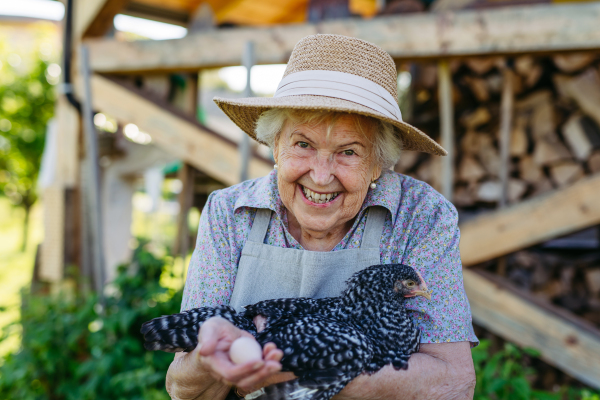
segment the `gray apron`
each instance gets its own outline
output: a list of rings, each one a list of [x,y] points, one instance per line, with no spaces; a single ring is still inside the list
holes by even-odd
[[[380,264],[380,243],[387,210],[382,207],[370,207],[367,212],[367,218],[360,248],[325,252],[320,252],[276,247],[264,243],[272,212],[268,209],[258,209],[247,242],[243,248],[230,304],[238,312],[246,305],[269,299],[306,297],[317,298],[338,296],[345,287],[346,281],[356,272],[372,265]]]

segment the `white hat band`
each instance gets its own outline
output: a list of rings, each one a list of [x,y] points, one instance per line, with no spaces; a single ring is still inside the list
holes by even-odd
[[[310,70],[293,73],[282,79],[273,97],[279,97],[299,95],[314,95],[332,97],[354,102],[370,108],[390,118],[402,121],[401,113],[396,100],[388,91],[378,84],[368,79],[355,75],[336,71],[316,70]]]

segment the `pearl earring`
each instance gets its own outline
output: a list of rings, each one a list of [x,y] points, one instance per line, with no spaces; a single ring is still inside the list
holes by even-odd
[[[370,184],[370,188],[372,189],[376,189],[377,185],[374,181]]]
[[[278,164],[274,164],[273,168],[276,170],[278,169]]]

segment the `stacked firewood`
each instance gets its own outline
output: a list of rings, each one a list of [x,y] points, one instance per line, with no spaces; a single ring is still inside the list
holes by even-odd
[[[557,188],[562,188],[600,170],[600,55],[583,53],[543,57],[521,56],[513,59],[499,58],[472,58],[454,61],[451,67],[453,73],[456,140],[455,175],[453,203],[459,208],[495,207],[501,196],[499,136],[499,115],[504,68],[513,70],[512,88],[514,93],[508,188],[507,196],[510,203],[518,202]],[[437,96],[437,72],[434,64],[413,66],[413,76],[410,121],[435,138],[439,138],[439,102]],[[395,170],[419,178],[440,189],[440,158],[406,151]]]

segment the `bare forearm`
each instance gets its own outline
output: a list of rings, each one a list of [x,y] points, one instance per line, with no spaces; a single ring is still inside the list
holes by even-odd
[[[189,358],[194,355],[190,353],[183,354],[179,353],[172,362],[167,373],[166,382],[166,389],[173,400],[204,400],[213,399],[217,400],[225,398],[231,387],[218,381],[211,375],[209,371],[202,371],[197,375],[191,375],[185,372],[190,369],[185,366],[191,362]]]
[[[463,352],[462,356],[450,360],[438,357],[437,353],[416,353],[411,356],[408,370],[396,371],[390,366],[385,367],[373,376],[362,375],[353,380],[339,395],[334,397],[335,400],[351,400],[360,399],[364,400],[403,399],[428,399],[455,400],[472,399],[475,383],[475,379],[472,362],[467,342],[463,345],[469,353],[467,357]]]

